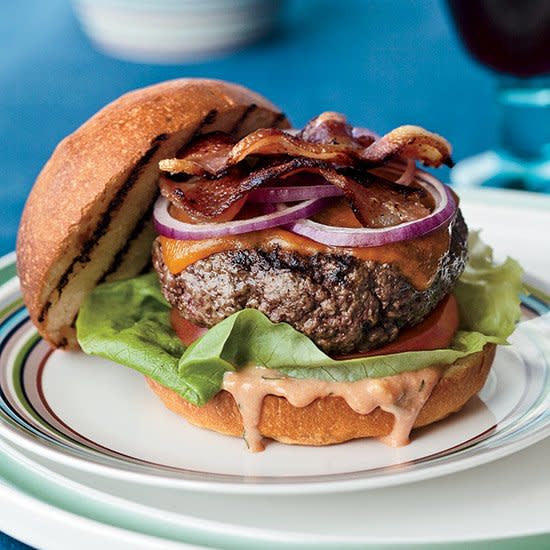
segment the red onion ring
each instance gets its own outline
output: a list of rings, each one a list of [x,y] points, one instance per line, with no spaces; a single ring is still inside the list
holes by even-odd
[[[307,200],[340,196],[344,193],[337,187],[329,184],[327,185],[298,186],[278,187],[261,187],[254,190],[249,193],[247,200],[251,202],[264,203],[278,203],[295,202]]]
[[[363,138],[368,140],[371,139],[374,141],[378,140],[381,136],[377,133],[367,128],[359,127],[352,127],[352,135],[354,139],[360,140]]]
[[[327,204],[325,199],[313,199],[291,206],[283,206],[277,210],[254,218],[220,223],[193,224],[180,221],[172,217],[169,212],[170,201],[161,195],[155,204],[153,215],[154,225],[157,232],[166,237],[181,240],[196,240],[242,234],[289,224],[317,213]]]
[[[379,246],[405,240],[415,239],[431,232],[449,223],[456,213],[457,205],[448,187],[425,172],[419,171],[416,182],[435,198],[435,208],[430,215],[420,219],[385,228],[361,228],[357,229],[329,226],[307,219],[302,219],[287,225],[286,228],[295,233],[309,238],[319,243],[331,246],[350,247],[368,247]]]
[[[399,178],[394,182],[405,186],[409,186],[412,182],[414,180],[414,176],[416,171],[416,162],[414,158],[408,158],[407,161],[406,168]]]

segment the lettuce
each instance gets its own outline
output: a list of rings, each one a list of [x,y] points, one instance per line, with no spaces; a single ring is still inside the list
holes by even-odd
[[[508,337],[513,331],[520,314],[520,296],[523,291],[522,277],[523,271],[517,261],[508,258],[501,264],[495,264],[492,249],[481,240],[478,233],[472,233],[468,241],[469,253],[469,261],[453,292],[458,302],[462,330],[475,330],[484,334]]]
[[[519,318],[522,270],[516,261],[509,258],[502,264],[494,263],[491,249],[474,232],[469,240],[470,260],[455,290],[460,312],[461,324],[449,349],[411,352],[336,361],[319,350],[311,340],[286,323],[273,323],[264,315],[255,309],[246,309],[236,313],[219,323],[186,349],[172,330],[169,319],[170,308],[162,296],[155,273],[129,280],[99,285],[86,299],[81,307],[76,326],[80,345],[86,353],[102,356],[139,371],[178,393],[190,402],[201,407],[221,389],[225,372],[238,370],[250,365],[258,365],[273,369],[289,377],[344,381],[355,381],[367,377],[376,378],[420,369],[432,364],[449,364],[461,357],[482,350],[486,343],[505,344]]]
[[[115,362],[134,369],[152,378],[183,395],[188,391],[188,386],[181,378],[178,371],[178,363],[186,348],[172,330],[169,318],[169,308],[161,292],[156,275],[152,273],[147,275],[126,281],[99,285],[84,302],[80,310],[76,324],[78,340],[83,350],[89,354],[102,356]],[[190,396],[190,400],[196,400],[197,396]]]

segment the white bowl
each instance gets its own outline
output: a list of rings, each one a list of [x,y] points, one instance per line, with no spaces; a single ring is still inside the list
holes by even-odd
[[[161,63],[175,63],[201,60],[225,52],[230,51],[264,36],[274,27],[282,1],[276,0],[74,0],[75,11],[85,32],[99,49],[115,57],[138,62]]]

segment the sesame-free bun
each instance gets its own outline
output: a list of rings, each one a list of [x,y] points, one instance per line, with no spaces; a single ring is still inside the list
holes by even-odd
[[[101,281],[127,278],[137,275],[149,264],[151,245],[154,238],[151,221],[152,206],[158,193],[158,160],[173,157],[194,135],[215,131],[233,132],[238,138],[260,127],[289,127],[287,119],[275,106],[259,95],[243,87],[222,81],[195,79],[180,79],[155,85],[128,93],[105,107],[59,144],[39,175],[24,208],[17,241],[17,267],[24,300],[32,319],[43,338],[56,347],[77,348],[74,322],[83,298]]]
[[[267,395],[263,401],[259,430],[263,436],[289,444],[316,445],[328,445],[359,438],[384,436],[390,433],[394,422],[394,415],[377,408],[367,415],[360,414],[351,409],[343,398],[334,396],[323,397],[304,407],[294,407],[283,397]],[[414,423],[415,428],[422,427],[442,419],[459,410],[474,396],[479,392],[485,383],[494,358],[496,346],[488,343],[481,352],[475,353],[458,360],[448,367],[440,367],[446,370],[435,386]],[[243,436],[243,424],[241,414],[232,395],[225,390],[221,391],[203,407],[194,406],[172,390],[166,388],[155,381],[147,378],[149,385],[168,408],[195,425],[229,435]],[[303,384],[308,384],[308,380],[303,380]]]

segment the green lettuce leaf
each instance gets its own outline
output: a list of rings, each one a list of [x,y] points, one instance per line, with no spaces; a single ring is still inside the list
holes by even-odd
[[[462,329],[469,330],[475,330],[488,335],[496,335],[506,338],[512,333],[520,315],[520,296],[523,291],[522,277],[523,271],[517,261],[508,258],[501,264],[495,264],[492,249],[481,240],[478,232],[472,232],[468,241],[469,253],[469,261],[454,290],[454,294],[458,302]]]
[[[138,371],[185,396],[191,401],[197,401],[199,397],[191,394],[192,390],[178,372],[178,362],[186,349],[172,330],[169,318],[170,310],[160,290],[156,274],[152,273],[130,280],[99,285],[85,300],[81,307],[76,324],[78,340],[82,349],[89,354],[101,356]]]
[[[521,290],[521,268],[512,258],[499,265],[494,263],[491,250],[474,232],[470,239],[470,262],[455,291],[461,315],[461,325],[449,349],[412,352],[336,361],[319,350],[311,340],[286,323],[273,323],[258,310],[248,309],[235,313],[211,329],[185,350],[170,326],[168,304],[164,301],[154,273],[127,281],[101,285],[89,295],[82,305],[77,322],[78,339],[84,352],[102,356],[135,369],[177,392],[193,404],[203,405],[221,389],[225,372],[238,370],[250,365],[258,365],[273,369],[291,377],[343,381],[355,381],[367,377],[381,377],[420,369],[433,364],[449,364],[461,357],[482,350],[486,343],[505,343],[519,317],[519,294]]]

